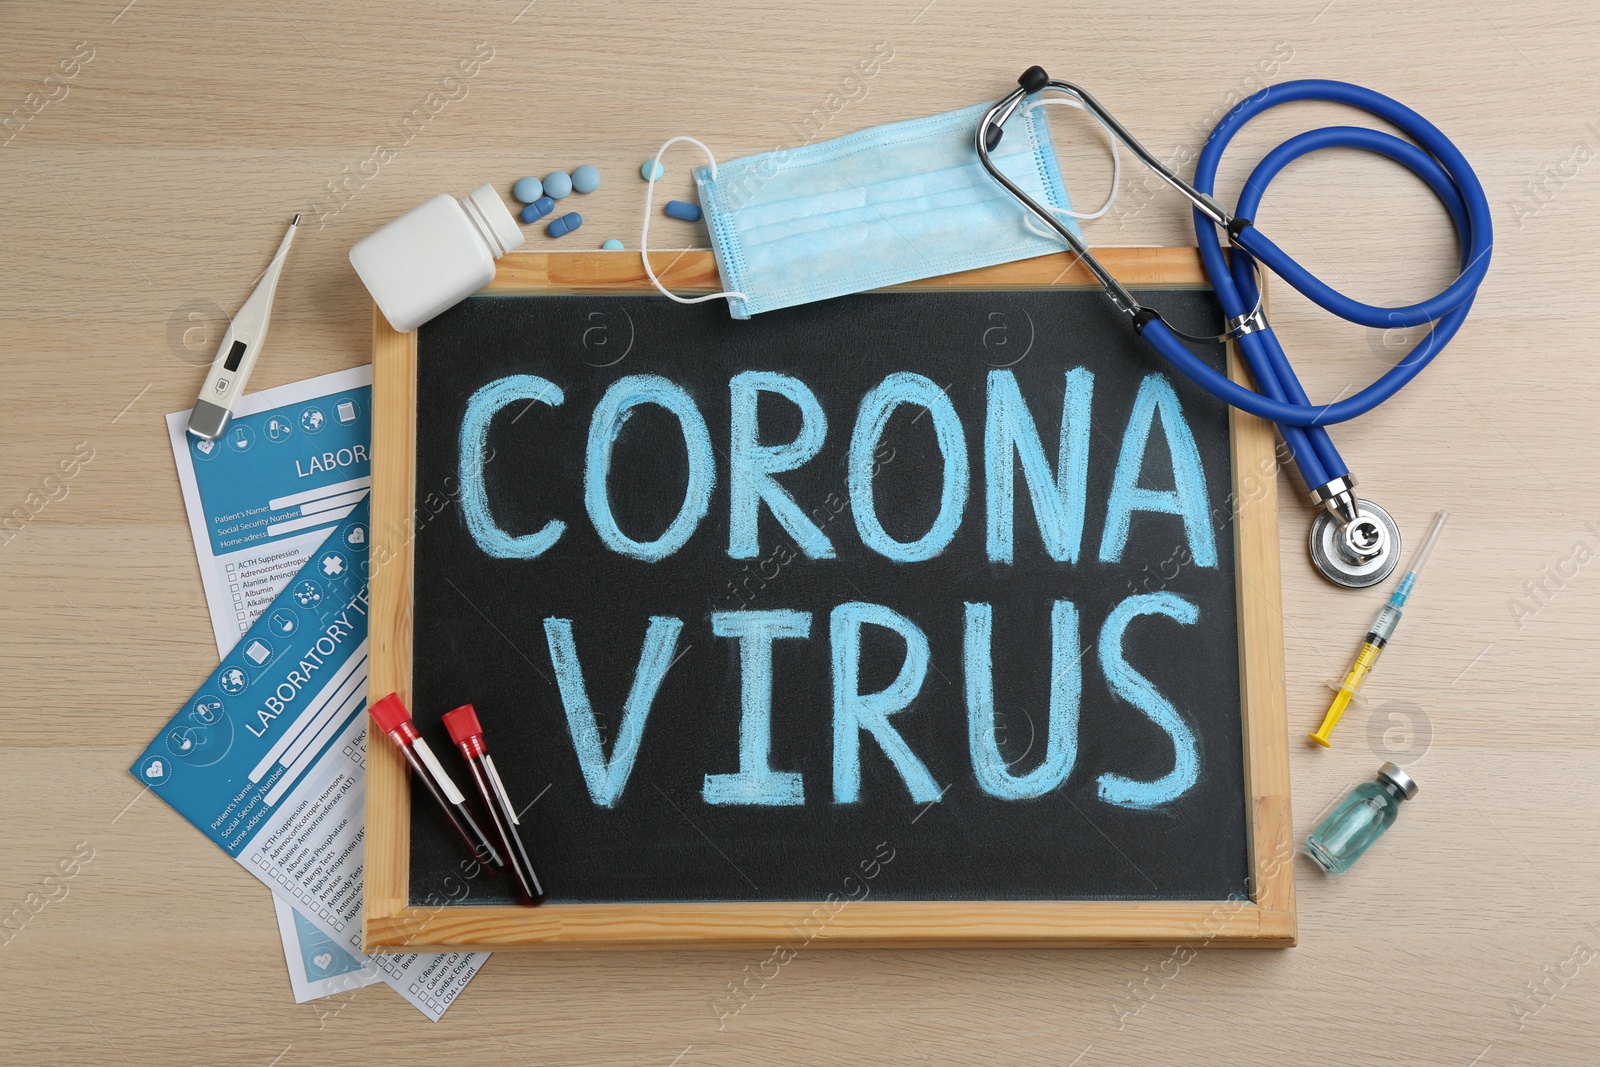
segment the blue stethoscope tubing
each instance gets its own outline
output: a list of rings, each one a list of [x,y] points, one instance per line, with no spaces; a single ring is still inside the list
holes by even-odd
[[[1454,337],[1468,314],[1490,264],[1493,236],[1488,200],[1470,164],[1443,132],[1415,111],[1379,92],[1346,82],[1320,79],[1296,80],[1265,88],[1241,102],[1219,121],[1199,154],[1193,186],[1176,175],[1133,138],[1085,89],[1053,79],[1037,65],[1022,74],[1017,87],[987,110],[975,134],[978,156],[989,174],[1058,235],[1081,258],[1118,309],[1129,315],[1138,333],[1191,381],[1224,401],[1277,424],[1312,495],[1347,489],[1354,482],[1325,428],[1371,411],[1413,379]],[[1002,138],[1004,123],[1027,96],[1047,89],[1073,96],[1118,140],[1192,203],[1200,256],[1225,316],[1258,388],[1242,386],[1198,357],[1154,309],[1146,308],[1101,265],[1079,236],[998,170],[989,154]],[[1410,169],[1435,192],[1455,225],[1462,253],[1458,278],[1434,297],[1408,306],[1389,308],[1367,304],[1343,295],[1311,274],[1255,227],[1251,221],[1271,180],[1288,164],[1315,150],[1352,147],[1382,155]],[[1351,397],[1328,404],[1311,403],[1274,332],[1261,313],[1256,271],[1259,263],[1326,310],[1358,325],[1383,329],[1429,326],[1428,332],[1398,364]],[[1219,161],[1236,132],[1267,109],[1302,100],[1350,105],[1389,123],[1417,143],[1377,130],[1347,126],[1325,127],[1296,135],[1265,155],[1246,181],[1233,214],[1226,211],[1212,197]],[[1234,254],[1224,254],[1221,231],[1227,231]]]
[[[1238,228],[1230,239],[1245,255],[1225,256],[1217,225],[1197,209],[1193,216],[1203,264],[1227,319],[1248,315],[1260,299],[1252,260],[1259,262],[1322,308],[1346,320],[1372,328],[1406,328],[1432,324],[1428,332],[1399,363],[1356,394],[1331,404],[1311,404],[1271,326],[1239,335],[1237,343],[1260,391],[1240,386],[1196,357],[1158,317],[1147,320],[1140,334],[1196,384],[1245,411],[1276,422],[1308,486],[1315,487],[1349,474],[1325,427],[1367,413],[1406,385],[1443,349],[1463,324],[1489,266],[1493,240],[1489,205],[1478,178],[1461,152],[1437,127],[1416,112],[1384,94],[1346,82],[1307,78],[1266,88],[1246,99],[1217,124],[1198,157],[1194,187],[1210,196],[1222,154],[1237,131],[1269,108],[1300,100],[1342,103],[1373,114],[1415,139],[1416,145],[1383,131],[1341,125],[1307,131],[1284,142],[1263,158],[1243,185],[1234,215],[1253,219],[1269,183],[1288,164],[1313,151],[1329,148],[1356,148],[1382,155],[1408,168],[1430,187],[1446,209],[1457,231],[1461,252],[1460,275],[1433,298],[1403,307],[1383,308],[1345,297],[1305,269],[1253,225]]]

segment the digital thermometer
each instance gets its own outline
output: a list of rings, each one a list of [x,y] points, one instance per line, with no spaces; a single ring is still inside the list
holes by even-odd
[[[203,384],[188,423],[188,433],[203,440],[214,440],[221,436],[231,419],[233,406],[244,390],[265,338],[277,283],[301,216],[296,214],[257,287],[231,321]]]

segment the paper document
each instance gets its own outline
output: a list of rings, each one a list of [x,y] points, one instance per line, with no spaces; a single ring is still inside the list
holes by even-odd
[[[324,539],[330,527],[348,515],[370,486],[371,366],[362,366],[243,396],[224,434],[215,441],[202,441],[187,434],[188,410],[167,415],[168,428],[220,655],[226,654]]]
[[[241,397],[227,431],[217,442],[200,441],[187,434],[188,409],[167,415],[167,424],[220,657],[226,654],[324,539],[329,527],[345,516],[369,486],[370,398],[371,366],[340,371]],[[326,987],[325,977],[297,969],[296,960],[316,959],[326,954],[297,937],[298,927],[281,921],[279,925],[297,1002],[309,991]],[[362,985],[379,980],[375,967],[343,973],[341,988],[352,988],[358,974],[368,975]]]
[[[331,530],[307,563],[130,768],[130,772],[304,916],[314,928],[353,955],[361,956],[366,716],[368,509],[365,499]],[[363,956],[395,990],[436,1021],[487,958],[487,952]]]
[[[243,397],[232,425],[211,450],[186,434],[187,411],[172,413],[167,420],[220,655],[226,658],[239,646],[246,667],[261,667],[280,658],[269,648],[296,635],[298,600],[274,607],[292,581],[303,592],[300,569],[320,551],[334,526],[341,526],[363,504],[370,482],[370,367],[363,366]],[[488,954],[441,954],[367,957],[359,951],[359,910],[350,933],[328,928],[317,910],[351,902],[350,895],[323,901],[303,891],[299,897],[258,864],[250,869],[301,915],[300,923],[278,922],[296,1001],[329,995],[383,979],[435,1020]],[[342,666],[343,707],[323,709],[343,725],[339,745],[301,754],[318,767],[347,748],[364,754],[352,775],[355,797],[333,797],[357,841],[364,827],[365,614],[359,614],[363,653]],[[360,562],[364,609],[365,522],[343,555]],[[193,702],[168,725],[168,731],[209,725],[192,721],[198,706]],[[355,968],[328,972],[343,963],[329,951],[330,944],[357,962]],[[360,908],[360,851],[354,856],[354,904]],[[307,818],[319,826],[329,823],[323,805],[314,805]],[[311,571],[303,579],[315,585],[331,576]],[[398,965],[409,980],[402,985],[390,971]],[[264,613],[267,617],[255,633],[250,631]],[[454,974],[454,988],[440,976]]]

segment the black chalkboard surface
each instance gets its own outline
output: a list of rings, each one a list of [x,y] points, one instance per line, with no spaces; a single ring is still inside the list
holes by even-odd
[[[478,296],[422,328],[416,354],[413,706],[418,726],[441,753],[452,750],[439,716],[464,702],[475,706],[552,902],[810,901],[848,892],[871,865],[873,900],[1221,900],[1251,896],[1228,410],[1160,362],[1096,290],[878,292],[731,321],[721,302],[682,307],[656,295]],[[414,905],[456,901],[463,853],[431,805],[411,805],[409,898]],[[1192,333],[1219,333],[1220,315],[1208,291],[1175,289],[1138,294]],[[469,903],[511,903],[509,886],[478,878]],[[463,464],[463,424],[483,424],[479,462]],[[634,689],[637,745],[629,767],[625,705]],[[1224,349],[1196,348],[1220,368]]]

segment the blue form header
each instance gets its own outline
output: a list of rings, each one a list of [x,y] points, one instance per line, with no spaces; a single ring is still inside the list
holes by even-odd
[[[219,555],[254,544],[328,525],[366,494],[370,477],[370,385],[248,415],[236,416],[217,441],[188,440],[199,491],[207,509],[208,533],[213,553]],[[223,453],[250,457],[249,478],[240,479],[238,464],[212,464]]]

